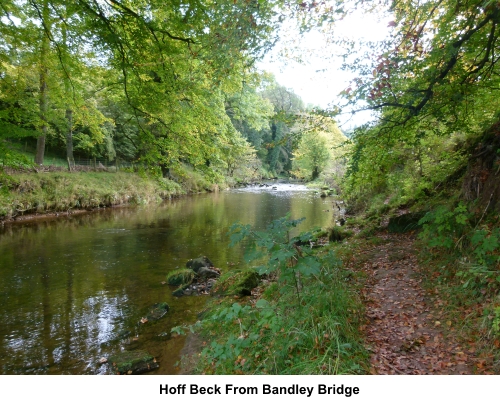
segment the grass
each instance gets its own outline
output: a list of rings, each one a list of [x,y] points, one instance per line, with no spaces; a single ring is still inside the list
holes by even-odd
[[[271,374],[275,375],[294,374],[362,374],[367,372],[368,355],[363,346],[359,331],[363,318],[363,309],[351,282],[352,274],[342,268],[338,261],[327,259],[324,264],[319,275],[301,278],[300,304],[297,298],[295,285],[285,283],[275,276],[269,276],[262,284],[258,298],[227,297],[210,304],[211,308],[200,323],[202,336],[208,342],[200,356],[196,372],[207,374]],[[327,249],[316,254],[326,258]]]
[[[167,275],[167,281],[169,285],[178,286],[189,285],[194,279],[196,275],[193,270],[189,269],[179,269],[171,271]]]
[[[20,215],[39,213],[60,212],[72,209],[88,209],[126,204],[146,204],[177,195],[187,193],[180,186],[172,181],[165,180],[161,182],[133,173],[78,172],[74,173],[58,172],[54,173],[24,173],[9,175],[0,175],[0,219],[8,219]]]

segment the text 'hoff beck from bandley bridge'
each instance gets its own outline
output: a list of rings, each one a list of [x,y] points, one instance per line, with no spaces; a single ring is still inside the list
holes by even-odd
[[[322,395],[326,394],[335,395],[333,394],[342,395],[348,397],[359,394],[359,387],[344,386],[344,384],[336,386],[335,384],[331,385],[319,384],[315,387],[311,386],[301,386],[297,384],[293,384],[288,386],[273,386],[269,384],[263,384],[261,388],[254,386],[236,386],[232,384],[226,384],[222,386],[215,384],[212,386],[200,386],[196,384],[181,384],[170,386],[167,384],[160,384],[160,394],[181,395],[187,394],[194,395],[256,395],[260,394],[281,395],[305,395],[309,397],[315,393]]]

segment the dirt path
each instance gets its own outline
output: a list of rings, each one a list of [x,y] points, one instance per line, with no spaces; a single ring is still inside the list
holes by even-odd
[[[465,348],[461,347],[450,331],[452,327],[451,321],[443,322],[437,317],[436,306],[440,304],[438,299],[427,294],[421,286],[419,269],[413,245],[412,235],[396,235],[380,234],[381,243],[367,252],[357,266],[361,265],[368,276],[368,281],[363,293],[367,311],[368,322],[365,331],[367,342],[372,353],[371,360],[371,374],[472,374],[471,355]]]

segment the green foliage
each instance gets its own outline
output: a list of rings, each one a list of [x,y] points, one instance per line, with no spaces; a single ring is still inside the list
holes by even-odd
[[[467,208],[463,203],[459,203],[459,205],[452,211],[445,207],[438,207],[436,210],[428,212],[418,223],[423,226],[423,230],[419,237],[427,242],[430,247],[442,247],[448,249],[454,248],[457,243],[464,235],[467,229],[467,224],[470,218],[467,212]]]
[[[367,358],[357,334],[360,320],[360,307],[356,300],[348,291],[343,281],[344,275],[338,266],[340,262],[328,254],[322,261],[322,270],[316,277],[304,280],[302,288],[302,305],[289,305],[294,295],[292,290],[283,291],[279,283],[271,283],[254,305],[243,305],[239,303],[225,304],[204,319],[200,325],[204,333],[210,336],[212,342],[202,351],[197,371],[205,373],[226,374],[352,374],[363,373]]]
[[[254,152],[239,130],[266,131],[273,109],[270,102],[256,91],[261,81],[251,65],[274,43],[277,34],[274,30],[284,21],[275,15],[284,4],[281,0],[255,3],[244,1],[225,0],[214,5],[210,0],[181,4],[177,2],[100,2],[84,1],[70,3],[57,0],[42,0],[30,1],[21,7],[16,1],[7,0],[0,9],[0,122],[9,131],[0,135],[11,138],[25,137],[43,139],[61,154],[72,158],[73,153],[86,156],[138,160],[152,167],[158,166],[164,176],[186,163],[211,180],[233,173],[250,160]],[[10,163],[7,154],[0,150],[0,158]],[[44,145],[40,145],[40,159],[43,160]]]
[[[257,267],[260,273],[267,275],[269,281],[260,299],[251,305],[234,302],[224,302],[212,310],[199,324],[203,333],[209,335],[211,342],[202,350],[198,371],[206,373],[227,374],[255,373],[262,374],[327,374],[362,373],[365,366],[366,354],[361,346],[357,333],[361,314],[359,304],[344,282],[347,277],[333,251],[313,256],[310,250],[301,244],[311,239],[312,233],[304,233],[295,237],[290,236],[291,231],[302,220],[292,220],[287,217],[272,221],[265,232],[255,231],[248,225],[234,224],[231,229],[231,245],[248,238],[252,241],[245,255],[246,261],[260,260],[263,265]]]
[[[305,219],[291,220],[288,216],[273,221],[269,224],[265,232],[252,230],[249,225],[234,224],[230,229],[231,246],[249,237],[252,243],[245,253],[244,258],[246,262],[265,259],[267,263],[256,268],[260,274],[266,274],[277,273],[280,282],[294,285],[299,303],[300,305],[300,288],[299,281],[301,276],[305,277],[318,274],[320,270],[320,264],[312,252],[312,248],[306,245],[313,237],[311,232],[306,232],[294,237],[290,237],[290,231]]]
[[[492,321],[492,329],[495,334],[500,334],[500,307],[498,306],[494,308],[494,317]]]
[[[460,266],[464,269],[457,272],[456,275],[464,280],[463,284],[464,288],[482,288],[486,286],[491,288],[500,285],[500,227],[493,225],[481,224],[482,217],[478,220],[474,218],[474,214],[461,202],[453,209],[442,206],[433,211],[427,213],[419,222],[424,227],[419,236],[430,248],[445,249],[450,255],[461,253]]]
[[[303,136],[299,147],[295,157],[295,164],[298,169],[304,169],[310,173],[311,180],[315,180],[325,168],[330,158],[330,155],[327,146],[327,139],[319,134],[311,132]]]

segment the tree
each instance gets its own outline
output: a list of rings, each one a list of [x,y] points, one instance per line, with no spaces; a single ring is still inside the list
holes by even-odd
[[[346,139],[333,120],[318,115],[310,114],[304,114],[294,127],[293,132],[301,134],[298,146],[295,150],[293,159],[294,173],[297,177],[308,177],[315,181],[319,176],[329,165],[331,166],[342,157],[343,153],[338,151],[342,144],[345,143]]]
[[[72,157],[72,142],[76,141],[75,148],[83,147],[90,152],[89,147],[107,139],[106,121],[97,112],[101,105],[88,106],[96,81],[103,85],[100,94],[109,94],[107,87],[114,89],[115,106],[127,104],[124,113],[132,118],[126,126],[135,125],[136,131],[120,133],[128,136],[127,143],[137,151],[136,156],[153,167],[158,166],[167,171],[185,161],[201,169],[225,167],[225,158],[231,155],[226,146],[239,143],[240,134],[234,129],[225,112],[225,100],[241,91],[255,59],[261,56],[275,41],[274,27],[281,23],[276,17],[277,7],[285,5],[283,1],[260,2],[245,0],[222,0],[215,6],[212,1],[166,2],[153,0],[140,2],[107,0],[103,1],[83,0],[69,3],[56,0],[29,0],[21,8],[15,0],[2,3],[0,10],[0,27],[7,39],[1,43],[2,60],[13,63],[12,53],[26,55],[41,73],[38,92],[39,104],[37,163],[43,162],[44,143],[49,135],[64,133],[68,159]],[[84,107],[96,113],[94,117],[100,119],[100,124],[78,129],[78,113]],[[113,77],[112,82],[99,80],[87,81],[88,75],[98,72],[98,66],[107,78]],[[57,114],[62,104],[64,109],[64,120]],[[116,98],[117,84],[121,85],[121,95]],[[209,158],[218,164],[205,164]]]

